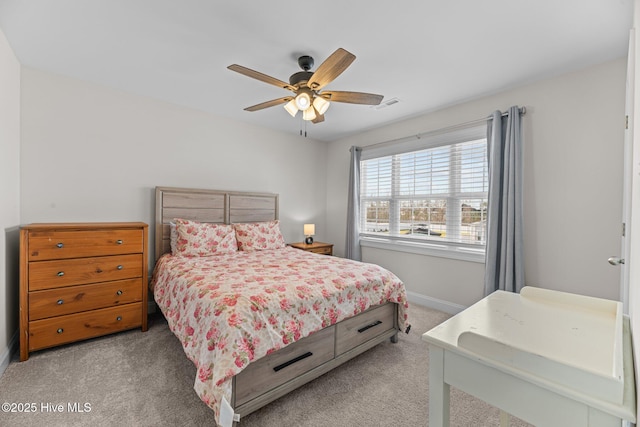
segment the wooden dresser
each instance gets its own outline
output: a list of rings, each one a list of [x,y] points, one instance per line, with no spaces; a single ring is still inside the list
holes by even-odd
[[[148,225],[140,222],[120,222],[116,223],[81,223],[31,224],[20,229],[20,361],[28,360],[29,352],[138,327],[147,331],[147,283]]]
[[[326,243],[320,242],[315,242],[311,244],[307,244],[303,242],[293,243],[289,244],[289,246],[299,249],[307,251],[321,254],[332,255],[333,244]]]

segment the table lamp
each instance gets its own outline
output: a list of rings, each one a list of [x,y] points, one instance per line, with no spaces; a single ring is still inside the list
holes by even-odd
[[[305,241],[306,244],[312,244],[313,242],[313,237],[312,237],[315,233],[315,224],[304,224],[304,235],[306,236]]]

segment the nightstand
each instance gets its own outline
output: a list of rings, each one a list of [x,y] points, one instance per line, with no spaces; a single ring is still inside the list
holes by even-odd
[[[332,255],[333,244],[326,243],[320,242],[315,242],[311,244],[307,244],[303,242],[290,243],[289,246],[299,249],[320,254]]]

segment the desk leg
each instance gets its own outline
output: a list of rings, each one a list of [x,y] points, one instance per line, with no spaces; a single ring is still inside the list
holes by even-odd
[[[431,345],[429,347],[429,427],[449,427],[450,398],[450,386],[444,382],[444,349]]]

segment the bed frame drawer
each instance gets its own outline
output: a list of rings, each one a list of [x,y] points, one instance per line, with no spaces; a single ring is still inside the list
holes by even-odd
[[[126,305],[73,314],[29,322],[29,351],[36,350],[112,333],[118,331],[139,327],[142,320],[142,303],[133,303]]]
[[[118,305],[141,301],[143,287],[140,278],[132,279],[87,285],[83,285],[32,292],[29,296],[29,320],[35,320]]]
[[[235,377],[235,402],[236,406],[240,405],[334,358],[335,327],[331,326],[313,334],[251,364]]]
[[[386,304],[372,308],[355,317],[342,321],[336,325],[336,355],[339,355],[381,334],[390,330],[397,329],[395,322],[396,316],[396,305],[392,303],[386,303]]]

